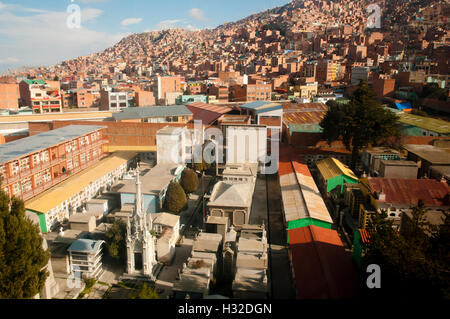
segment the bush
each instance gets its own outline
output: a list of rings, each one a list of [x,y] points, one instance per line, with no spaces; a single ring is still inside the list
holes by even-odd
[[[138,291],[135,292],[130,294],[129,298],[132,299],[160,299],[159,295],[155,289],[151,287],[146,283],[143,283],[140,287]]]
[[[176,182],[172,182],[169,186],[166,195],[165,201],[165,205],[166,209],[173,213],[177,214],[181,212],[184,207],[186,206],[187,202],[186,194],[180,184]]]
[[[196,173],[196,172],[191,169],[185,169],[182,174],[181,177],[180,184],[186,193],[189,194],[194,192],[197,190],[199,183],[199,179]]]
[[[194,169],[197,171],[204,172],[202,171],[207,171],[211,166],[211,165],[207,163],[203,160],[202,163],[195,163],[194,165]]]

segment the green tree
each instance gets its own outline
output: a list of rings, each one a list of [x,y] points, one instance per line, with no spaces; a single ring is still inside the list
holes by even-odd
[[[197,189],[199,184],[199,179],[197,174],[194,170],[190,169],[185,169],[182,173],[180,183],[186,194],[194,193]]]
[[[160,299],[160,297],[156,290],[147,284],[148,283],[142,283],[136,292],[130,294],[129,298],[132,299]]]
[[[126,260],[126,237],[127,225],[121,220],[116,220],[112,226],[108,229],[105,235],[106,239],[105,241],[109,253],[114,259],[122,261]]]
[[[393,223],[387,219],[387,213],[375,214],[371,216],[368,227],[370,235],[370,240],[364,247],[365,255],[362,260],[363,270],[370,264],[378,264],[381,269],[381,275],[382,289],[366,290],[366,294],[385,298],[389,297],[414,298],[420,297],[433,298],[450,298],[450,276],[448,270],[450,266],[449,251],[448,234],[450,218],[446,218],[443,225],[437,227],[429,223],[425,216],[427,211],[423,202],[419,201],[418,205],[411,208],[411,217],[408,223],[402,225],[402,230],[400,234],[392,227]]]
[[[203,159],[201,163],[196,163],[194,164],[194,168],[196,171],[203,172],[208,170],[211,166],[211,165],[206,162]]]
[[[50,253],[42,248],[43,239],[38,226],[25,216],[25,208],[22,200],[15,198],[12,199],[11,212],[9,208],[10,198],[5,192],[0,191],[0,298],[7,299],[20,299],[31,298],[40,292],[44,285],[48,274],[45,268],[50,258]]]
[[[399,138],[401,134],[400,125],[395,114],[388,110],[384,109],[376,99],[372,91],[365,82],[361,82],[350,101],[347,105],[340,104],[333,101],[328,101],[329,110],[319,125],[323,128],[323,137],[330,144],[334,141],[341,139],[348,150],[352,152],[351,167],[354,170],[359,156],[359,152],[364,148],[370,145],[375,145],[385,142],[391,138]]]
[[[177,214],[181,212],[186,205],[187,204],[187,200],[186,195],[183,189],[180,184],[176,182],[172,182],[169,186],[167,192],[166,191],[165,203],[166,209],[167,209],[171,212]]]

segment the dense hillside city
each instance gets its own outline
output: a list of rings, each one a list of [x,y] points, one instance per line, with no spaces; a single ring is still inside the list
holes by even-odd
[[[448,299],[450,295],[449,259],[450,193],[450,64],[449,0],[296,0],[213,28],[173,27],[129,35],[104,50],[46,66],[11,68],[0,77],[0,257],[0,299],[168,299],[185,301],[176,314],[211,314],[215,309],[191,307],[189,299],[262,300],[250,313],[271,312],[270,301],[284,299],[322,299],[421,298]],[[0,22],[11,18],[1,10],[18,10],[14,4],[0,2]],[[190,13],[207,22],[203,8],[191,8]],[[141,22],[140,18],[123,19],[122,26]],[[96,0],[97,6],[113,4]]]

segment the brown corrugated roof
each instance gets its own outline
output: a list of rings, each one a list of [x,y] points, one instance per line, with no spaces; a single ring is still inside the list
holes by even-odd
[[[310,226],[301,228],[289,230],[290,248],[295,276],[298,297],[301,299],[335,299],[352,298],[357,295],[358,283],[357,276],[349,255],[345,252],[340,239],[336,231],[313,226]]]
[[[381,190],[386,194],[386,198],[385,202],[403,204],[416,205],[421,198],[427,206],[445,206],[450,205],[449,200],[450,187],[445,183],[430,179],[399,179],[377,178],[370,178],[368,181],[372,191],[375,192],[381,192]]]
[[[316,124],[320,123],[325,116],[326,115],[326,111],[315,111],[311,112],[296,112],[284,113],[283,116],[283,123],[288,126],[291,124]]]

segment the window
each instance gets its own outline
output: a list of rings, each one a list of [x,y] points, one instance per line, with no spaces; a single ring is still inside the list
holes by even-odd
[[[40,163],[40,158],[39,154],[36,154],[32,155],[33,166],[34,165],[39,165]]]
[[[13,183],[12,189],[14,197],[16,195],[20,195],[21,193],[21,188],[19,183],[18,182],[14,184]]]
[[[86,156],[84,153],[80,155],[80,162],[82,166],[86,161]]]
[[[47,162],[49,162],[49,152],[47,151],[43,151],[42,153],[41,151],[40,157],[40,161],[44,163]]]
[[[79,165],[79,161],[78,157],[74,157],[73,160],[73,164],[74,168],[77,168]]]
[[[19,162],[17,161],[15,161],[10,164],[11,174],[11,176],[14,176],[18,174],[19,172]]]
[[[70,160],[67,160],[67,168],[68,170],[72,170],[73,166],[73,162],[72,159],[68,159]]]
[[[43,184],[43,180],[42,175],[43,175],[42,173],[44,172],[39,172],[35,174],[34,177],[36,187],[38,187]]]
[[[19,165],[21,173],[23,171],[24,171],[28,170],[30,167],[30,160],[27,156],[26,158],[23,158],[19,160]]]
[[[50,169],[48,169],[44,171],[42,176],[43,178],[44,183],[47,183],[51,181],[51,173]]]
[[[21,183],[22,185],[22,190],[25,194],[26,193],[32,190],[32,182],[31,177],[30,177],[23,179]]]
[[[4,165],[0,165],[0,176],[4,178],[6,177],[6,167]]]

